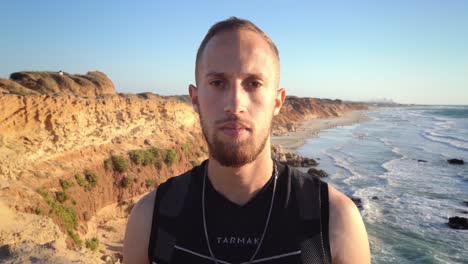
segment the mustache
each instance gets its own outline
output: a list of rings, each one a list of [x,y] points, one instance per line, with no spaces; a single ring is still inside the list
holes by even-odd
[[[231,116],[224,119],[219,120],[215,121],[215,125],[220,126],[221,126],[228,123],[235,123],[239,124],[244,127],[251,129],[253,126],[252,122],[249,121],[236,116]]]

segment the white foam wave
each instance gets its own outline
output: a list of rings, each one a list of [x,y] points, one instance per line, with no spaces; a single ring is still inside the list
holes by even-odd
[[[422,134],[422,136],[429,140],[442,143],[447,144],[461,150],[468,150],[468,140],[452,136],[447,135],[443,135],[433,130],[425,130]]]
[[[375,137],[380,141],[387,147],[395,154],[401,158],[407,157],[405,155],[400,148],[393,145],[390,139],[389,139],[385,137]]]
[[[336,166],[344,170],[350,174],[352,176],[350,177],[356,176],[360,176],[360,174],[356,171],[354,169],[352,165],[351,166],[352,160],[353,159],[348,158],[347,160],[344,158],[339,157],[339,156],[332,153],[326,150],[323,153],[331,159],[333,160],[335,166]],[[333,148],[333,150],[337,150],[340,148]]]

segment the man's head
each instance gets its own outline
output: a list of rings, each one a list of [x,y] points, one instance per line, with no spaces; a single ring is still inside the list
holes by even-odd
[[[221,21],[213,25],[209,30],[202,41],[198,49],[196,57],[195,73],[196,83],[198,87],[198,79],[199,63],[206,46],[211,39],[216,35],[222,32],[227,31],[245,30],[257,33],[261,36],[270,47],[274,53],[276,57],[277,75],[277,86],[279,85],[280,69],[280,63],[279,52],[276,46],[272,40],[263,31],[250,21],[233,17],[222,21]]]
[[[255,160],[260,154],[269,155],[269,141],[272,119],[279,111],[285,96],[284,89],[278,90],[279,76],[279,58],[277,48],[266,34],[249,21],[233,18],[214,24],[208,32],[201,44],[197,54],[196,69],[196,82],[198,87],[190,85],[189,90],[194,109],[199,113],[203,132],[208,144],[210,156],[225,166],[239,167]]]

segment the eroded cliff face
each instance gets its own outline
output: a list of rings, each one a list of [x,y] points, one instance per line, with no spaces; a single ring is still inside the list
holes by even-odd
[[[189,105],[173,99],[151,94],[134,95],[130,94],[109,95],[92,98],[85,98],[74,96],[33,95],[24,96],[6,94],[0,96],[0,189],[1,205],[9,210],[9,214],[17,213],[15,217],[0,220],[0,246],[16,244],[26,240],[40,243],[64,239],[69,247],[77,247],[77,238],[87,233],[87,223],[99,209],[114,203],[122,203],[128,213],[132,205],[129,200],[151,190],[171,176],[180,174],[206,158],[206,148],[201,133],[198,117]],[[62,234],[52,227],[46,228],[38,221],[30,220],[37,218],[36,214],[53,220],[59,227]],[[31,229],[36,229],[42,236],[32,236]],[[105,164],[114,157],[120,157],[111,165]],[[119,169],[117,162],[125,162],[125,168]],[[23,229],[23,223],[27,221],[29,231]],[[15,229],[16,221],[24,221]]]
[[[187,96],[173,97],[164,97],[153,94],[115,94],[112,82],[103,73],[87,73],[87,77],[46,72],[12,74],[10,80],[0,79],[0,214],[8,216],[0,219],[0,245],[18,245],[25,241],[39,245],[53,241],[62,241],[70,247],[76,247],[83,236],[89,232],[88,224],[100,209],[117,203],[125,216],[131,209],[133,199],[153,189],[168,178],[185,171],[207,158],[207,148],[201,133],[198,116],[192,109]],[[340,116],[350,110],[365,109],[364,105],[343,103],[338,101],[304,98],[288,97],[280,113],[274,120],[274,133],[284,133],[300,122],[308,119]],[[110,247],[110,251],[120,251]]]

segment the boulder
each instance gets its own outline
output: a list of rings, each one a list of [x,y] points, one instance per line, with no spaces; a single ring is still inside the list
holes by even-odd
[[[418,159],[417,161],[420,163],[427,163],[427,161],[426,160]]]
[[[306,167],[317,166],[318,164],[314,159],[310,158],[303,158],[302,165],[304,167]]]
[[[322,170],[317,169],[313,168],[310,168],[307,173],[310,175],[321,178],[328,177],[328,173]]]
[[[457,165],[462,165],[464,164],[464,160],[460,159],[449,159],[446,161],[450,164]]]
[[[358,197],[351,197],[353,196],[349,197],[354,203],[359,210],[363,210],[363,206],[362,199]]]
[[[454,216],[456,217],[450,217],[449,219],[448,226],[453,229],[461,229],[465,230],[468,229],[468,219],[464,217]]]

